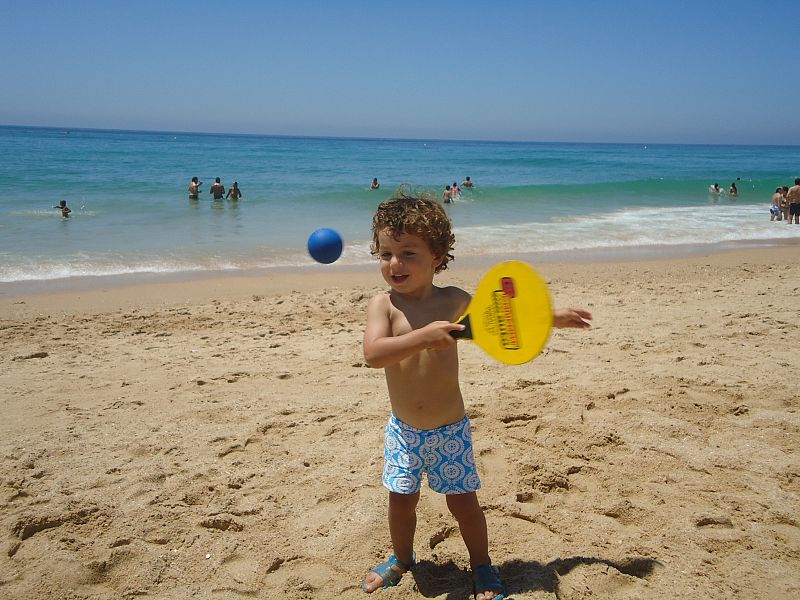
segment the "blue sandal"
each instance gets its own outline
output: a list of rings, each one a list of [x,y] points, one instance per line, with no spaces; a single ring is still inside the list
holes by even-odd
[[[498,567],[488,564],[473,569],[472,580],[473,578],[473,594],[475,598],[480,593],[491,591],[496,593],[494,600],[501,600],[505,598],[508,592],[500,577],[500,573]]]
[[[412,553],[412,560],[411,564],[407,564],[399,560],[393,553],[387,560],[369,571],[375,573],[383,580],[384,584],[380,589],[386,589],[397,585],[400,581],[402,577],[416,562],[416,556]],[[366,585],[366,578],[362,582],[362,591],[367,592]],[[403,570],[402,574],[391,567],[395,566]]]

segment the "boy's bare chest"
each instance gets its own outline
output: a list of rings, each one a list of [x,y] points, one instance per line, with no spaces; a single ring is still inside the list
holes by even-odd
[[[459,315],[455,314],[454,307],[443,303],[438,306],[427,307],[422,310],[413,310],[407,307],[393,307],[391,311],[391,318],[392,332],[393,336],[402,335],[411,331],[422,328],[434,321],[454,321]]]

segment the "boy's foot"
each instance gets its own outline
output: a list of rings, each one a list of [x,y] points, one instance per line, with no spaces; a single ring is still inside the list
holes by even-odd
[[[500,577],[499,569],[495,566],[490,564],[480,566],[473,569],[472,580],[473,578],[473,592],[475,600],[501,600],[506,598],[507,591]]]
[[[399,583],[402,577],[415,563],[415,557],[412,557],[412,562],[409,564],[400,561],[393,553],[386,562],[382,563],[370,570],[362,583],[362,590],[367,593],[371,593],[378,589],[384,589],[395,586]]]

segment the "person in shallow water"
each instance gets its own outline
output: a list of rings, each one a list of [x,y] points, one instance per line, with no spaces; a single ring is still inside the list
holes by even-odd
[[[209,191],[213,196],[213,200],[219,200],[223,198],[225,194],[225,189],[221,182],[220,177],[216,177],[215,183],[211,185]]]
[[[188,190],[190,200],[199,200],[200,185],[203,183],[199,181],[197,177],[192,177]]]
[[[71,210],[67,205],[66,201],[65,200],[61,200],[59,204],[59,205],[53,207],[53,208],[57,208],[61,210],[62,219],[63,218],[69,218],[69,214]]]
[[[238,185],[238,181],[234,181],[231,188],[227,192],[226,198],[229,198],[233,200],[239,200],[243,196],[241,191]]]

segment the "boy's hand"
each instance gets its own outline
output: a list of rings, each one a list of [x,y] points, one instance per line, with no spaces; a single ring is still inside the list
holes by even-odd
[[[430,349],[439,350],[449,348],[453,346],[457,343],[456,339],[451,336],[450,332],[456,330],[464,330],[466,326],[446,321],[434,321],[419,330],[425,348]]]
[[[561,328],[577,328],[586,329],[592,327],[589,322],[592,318],[592,314],[588,311],[578,308],[562,308],[554,310],[554,327]]]

